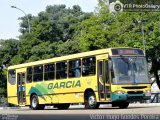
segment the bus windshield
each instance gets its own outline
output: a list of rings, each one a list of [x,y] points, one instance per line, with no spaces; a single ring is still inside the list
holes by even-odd
[[[113,70],[114,74],[112,82],[114,83],[112,84],[131,84],[146,83],[150,83],[149,78],[148,80],[147,65],[145,57],[127,57],[121,56],[119,57],[112,57],[113,66]]]

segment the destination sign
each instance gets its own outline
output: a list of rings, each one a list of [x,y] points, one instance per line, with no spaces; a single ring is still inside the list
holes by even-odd
[[[112,54],[115,55],[144,55],[143,51],[139,49],[123,48],[119,48],[115,49],[112,49]]]

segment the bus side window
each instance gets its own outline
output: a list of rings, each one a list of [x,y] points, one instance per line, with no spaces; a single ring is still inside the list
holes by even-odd
[[[9,70],[8,73],[8,82],[12,85],[14,85],[16,82],[16,71],[14,70]]]
[[[69,61],[69,77],[80,77],[81,75],[81,60],[80,59],[77,59]]]
[[[44,65],[44,80],[53,80],[54,78],[54,73],[55,65],[53,63],[51,64]]]
[[[43,65],[38,65],[40,66],[34,66],[34,72],[33,81],[35,82],[44,80],[43,79]]]
[[[63,79],[67,78],[67,61],[62,62],[56,63],[56,79]]]
[[[31,83],[32,81],[32,76],[33,72],[32,67],[28,67],[27,70],[27,80],[26,78],[27,82],[27,83]]]
[[[83,58],[82,61],[82,76],[94,75],[96,71],[96,58],[94,57],[89,57],[87,58]]]

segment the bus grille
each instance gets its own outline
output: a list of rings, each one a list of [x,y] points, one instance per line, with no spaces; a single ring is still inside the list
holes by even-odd
[[[143,91],[129,91],[126,93],[131,94],[143,94]]]

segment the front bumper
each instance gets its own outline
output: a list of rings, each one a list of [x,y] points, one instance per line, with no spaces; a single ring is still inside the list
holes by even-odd
[[[148,100],[152,97],[150,96],[145,96],[144,92],[143,94],[126,94],[128,93],[120,94],[112,93],[112,102],[117,101],[135,101]]]

